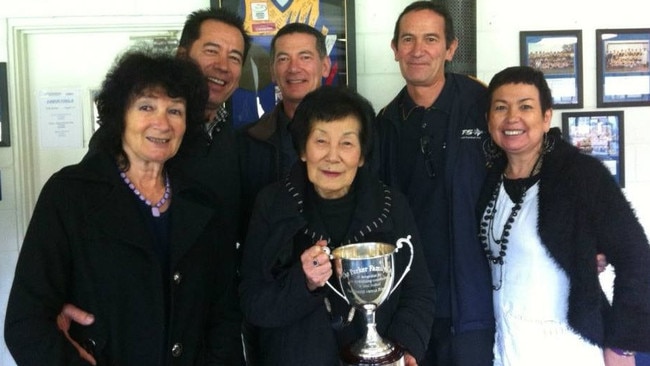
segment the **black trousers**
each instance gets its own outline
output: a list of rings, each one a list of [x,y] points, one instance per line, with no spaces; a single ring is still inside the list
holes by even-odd
[[[430,341],[424,360],[418,364],[421,366],[493,366],[493,359],[494,330],[479,330],[466,332],[459,334],[452,334],[451,319],[447,318],[435,318]]]

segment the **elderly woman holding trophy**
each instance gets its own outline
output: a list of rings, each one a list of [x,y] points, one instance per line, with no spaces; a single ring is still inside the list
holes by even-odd
[[[322,87],[306,96],[299,106],[290,127],[294,144],[301,158],[286,178],[266,188],[258,195],[244,247],[240,289],[242,305],[246,320],[256,328],[256,348],[248,358],[252,363],[267,365],[415,365],[423,356],[429,339],[434,307],[434,290],[421,255],[421,247],[411,211],[404,197],[383,184],[364,165],[371,143],[374,112],[370,103],[358,94],[343,88]]]

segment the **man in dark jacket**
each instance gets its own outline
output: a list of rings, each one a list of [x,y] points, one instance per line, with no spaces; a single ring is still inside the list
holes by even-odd
[[[262,116],[256,123],[246,126],[239,134],[239,140],[242,192],[242,237],[244,236],[256,194],[265,186],[279,180],[287,174],[297,157],[289,131],[289,124],[298,105],[307,94],[321,86],[323,78],[329,75],[331,63],[327,53],[324,34],[304,23],[290,23],[281,28],[271,41],[271,74],[280,91],[282,99],[272,111]]]
[[[329,75],[331,63],[327,53],[324,34],[304,23],[290,23],[281,28],[271,40],[271,74],[280,91],[282,99],[271,112],[264,115],[255,123],[245,126],[238,134],[238,142],[241,176],[241,200],[240,239],[242,243],[245,238],[249,220],[257,193],[263,188],[287,175],[291,167],[298,158],[289,130],[289,125],[296,109],[305,96],[322,85],[322,79]],[[260,362],[254,358],[257,347],[257,329],[245,323],[243,330],[248,363],[252,365]]]
[[[216,204],[220,209],[220,220],[228,230],[229,241],[236,245],[240,210],[240,178],[235,134],[233,128],[229,102],[230,98],[239,85],[243,65],[251,41],[244,31],[242,20],[237,15],[223,9],[206,9],[193,12],[187,18],[179,43],[177,56],[191,59],[199,65],[209,86],[210,95],[206,106],[205,121],[198,129],[186,132],[188,135],[178,154],[171,163],[173,167],[205,188],[212,194]]]
[[[485,85],[464,75],[445,73],[445,62],[451,61],[458,46],[450,16],[444,7],[429,1],[418,1],[406,7],[396,22],[392,47],[407,85],[378,115],[380,173],[385,183],[395,186],[407,196],[415,217],[428,267],[437,289],[437,296],[435,318],[428,350],[422,365],[491,365],[494,326],[489,269],[476,233],[475,206],[485,174],[485,165],[481,142],[488,137],[485,118]]]

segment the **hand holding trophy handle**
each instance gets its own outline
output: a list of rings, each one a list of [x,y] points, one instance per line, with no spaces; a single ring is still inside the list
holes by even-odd
[[[410,251],[410,258],[408,263],[402,275],[390,292],[389,296],[394,292],[405,277],[410,271],[410,270],[414,256],[414,249],[412,244],[410,240],[412,235],[407,235],[407,237],[398,239],[396,246],[397,247],[395,251],[396,253],[402,248],[404,243],[408,244]]]

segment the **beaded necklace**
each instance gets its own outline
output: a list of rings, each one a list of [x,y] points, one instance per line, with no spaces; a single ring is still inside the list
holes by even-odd
[[[121,171],[120,176],[126,184],[139,199],[147,205],[151,207],[151,212],[154,217],[160,217],[160,207],[164,205],[166,201],[170,198],[171,194],[170,182],[167,174],[165,174],[165,191],[162,197],[158,202],[154,204],[143,195],[135,186],[130,180],[127,176],[125,172]]]
[[[500,177],[491,199],[487,205],[485,212],[480,225],[479,238],[483,245],[484,252],[488,260],[494,265],[499,265],[500,273],[499,283],[492,286],[495,291],[500,289],[502,285],[504,260],[508,248],[510,231],[521,208],[525,198],[528,186],[523,185],[521,194],[518,199],[514,204],[509,215],[504,224],[503,231],[498,239],[494,233],[494,222],[497,211],[496,205],[505,174],[504,172]],[[541,167],[543,154],[540,154],[535,163],[529,175],[529,179],[538,173]],[[490,240],[498,247],[498,255],[493,253],[490,247]]]

